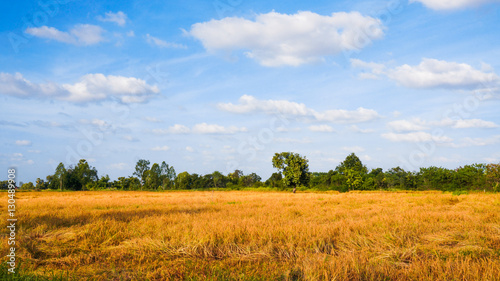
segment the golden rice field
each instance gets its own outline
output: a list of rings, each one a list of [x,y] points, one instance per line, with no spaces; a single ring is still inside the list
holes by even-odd
[[[34,192],[18,193],[17,216],[21,227],[18,231],[18,253],[23,261],[24,272],[45,275],[55,272],[66,272],[70,279],[79,280],[500,280],[500,194],[477,193],[454,196],[448,193],[428,192],[296,193],[243,191],[189,192]],[[6,205],[2,204],[2,221],[6,221]],[[1,243],[2,253],[7,253],[7,243]]]

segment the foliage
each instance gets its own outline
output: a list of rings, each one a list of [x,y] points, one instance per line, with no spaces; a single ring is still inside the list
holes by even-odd
[[[149,171],[149,167],[150,163],[148,160],[140,159],[136,164],[134,173],[132,174],[139,178],[141,183],[141,187],[143,185],[145,181],[147,176],[146,172]]]
[[[293,187],[295,192],[296,187],[302,185],[307,186],[310,180],[310,176],[308,164],[308,160],[296,153],[290,152],[283,152],[281,153],[276,153],[272,159],[273,167],[278,169],[279,172],[283,175],[282,182],[284,186],[289,187]]]
[[[474,190],[481,191],[500,192],[500,164],[474,164],[452,169],[433,166],[425,168],[420,168],[418,172],[406,171],[398,166],[385,171],[381,168],[376,168],[369,171],[359,158],[353,153],[349,154],[336,168],[325,172],[309,172],[307,159],[296,153],[289,152],[275,153],[272,160],[273,166],[279,170],[274,173],[263,183],[260,176],[255,173],[245,174],[240,169],[225,175],[218,171],[204,175],[193,173],[183,172],[177,175],[175,169],[164,161],[160,165],[156,163],[149,167],[150,161],[141,158],[137,163],[133,175],[128,177],[120,177],[112,182],[107,174],[99,178],[96,168],[92,167],[85,159],[81,159],[75,166],[71,165],[66,168],[63,163],[59,163],[53,175],[46,176],[45,180],[38,177],[34,183],[20,183],[20,190],[41,190],[45,189],[60,190],[102,190],[106,189],[129,190],[201,190],[214,188],[229,189],[269,188],[279,190],[303,186],[299,189],[332,190],[343,192],[354,190],[425,190],[460,191]],[[7,189],[8,181],[1,181],[0,189]]]

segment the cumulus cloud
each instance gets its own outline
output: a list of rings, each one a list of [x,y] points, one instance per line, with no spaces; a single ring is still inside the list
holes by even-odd
[[[362,152],[366,150],[362,147],[358,146],[352,146],[350,147],[342,147],[343,150],[347,152],[361,153]]]
[[[486,121],[481,119],[458,119],[456,120],[448,118],[446,118],[436,122],[431,122],[431,124],[433,124],[437,126],[446,126],[459,129],[466,128],[496,128],[499,126],[495,123],[490,121]]]
[[[199,123],[201,124],[196,124],[192,129],[193,133],[206,134],[233,134],[239,132],[245,132],[248,130],[244,127],[239,128],[235,126],[226,127],[219,125],[215,124]]]
[[[370,71],[371,72],[362,72],[357,76],[361,79],[376,79],[380,77],[380,75],[385,74],[386,68],[387,67],[383,64],[371,62],[365,62],[361,60],[357,59],[352,59],[350,60],[352,68],[357,68],[366,69]]]
[[[496,128],[499,126],[495,123],[490,121],[486,121],[481,119],[456,119],[446,118],[436,121],[428,121],[422,120],[418,118],[414,118],[410,120],[398,120],[390,122],[387,124],[390,129],[394,131],[399,132],[420,131],[430,129],[430,126],[445,127],[449,127],[457,129],[472,128]]]
[[[407,87],[414,88],[452,88],[467,89],[484,88],[484,85],[488,85],[494,83],[498,83],[500,80],[498,76],[494,73],[478,70],[467,64],[463,63],[449,62],[440,60],[424,58],[418,66],[411,66],[406,64],[396,68],[389,73],[388,77]]]
[[[493,122],[479,119],[460,119],[462,120],[457,120],[453,126],[453,128],[496,128],[499,126]]]
[[[244,127],[240,127],[232,126],[227,127],[216,124],[198,123],[200,124],[196,124],[191,128],[183,125],[177,124],[166,129],[154,129],[151,131],[155,134],[163,135],[164,134],[186,134],[190,133],[201,134],[234,134],[240,132],[245,132],[248,130]]]
[[[31,27],[26,29],[25,32],[36,37],[53,40],[69,44],[78,45],[82,45],[84,46],[97,44],[105,40],[102,34],[104,31],[101,27],[93,25],[87,24],[79,24],[72,29],[68,32],[64,32],[57,29],[53,27],[44,26],[38,27]]]
[[[171,148],[167,146],[157,146],[150,149],[153,151],[167,151]]]
[[[106,12],[104,17],[102,16],[98,16],[97,19],[104,22],[113,22],[120,26],[124,26],[126,23],[127,19],[127,15],[121,11],[119,11],[116,13],[114,13],[110,11],[111,12]]]
[[[385,133],[381,135],[382,137],[391,141],[398,142],[425,142],[429,141],[440,142],[451,142],[452,140],[451,138],[444,136],[435,136],[429,133],[425,132],[421,132],[399,133],[394,133],[390,132],[392,133]]]
[[[460,143],[456,144],[457,143],[451,143],[450,146],[456,148],[468,147],[473,146],[484,146],[496,144],[500,143],[500,135],[496,135],[498,136],[494,136],[485,138],[475,138],[467,137],[462,139]]]
[[[187,127],[183,125],[177,124],[173,125],[175,126],[171,126],[167,129],[153,129],[152,132],[156,134],[162,135],[163,134],[185,134],[190,133],[191,130]]]
[[[15,143],[16,145],[21,146],[28,146],[32,144],[32,142],[28,140],[16,140]]]
[[[359,108],[353,111],[337,109],[333,110],[329,110],[322,112],[318,112],[301,103],[292,102],[285,100],[260,100],[248,95],[242,95],[239,100],[239,104],[225,103],[220,103],[217,105],[220,110],[240,114],[254,112],[262,112],[270,114],[277,113],[287,115],[312,118],[318,121],[326,121],[336,123],[349,123],[369,121],[378,118],[379,116],[377,112],[371,109]]]
[[[315,132],[334,132],[334,130],[331,126],[327,125],[311,125],[313,126],[309,126],[309,130]]]
[[[274,11],[266,14],[258,14],[254,20],[235,17],[231,17],[193,24],[189,34],[201,41],[205,48],[211,52],[221,50],[225,51],[242,50],[248,50],[245,56],[257,60],[261,65],[272,67],[287,65],[296,66],[321,60],[324,56],[335,55],[343,51],[359,50],[367,46],[374,40],[382,38],[384,34],[382,22],[378,19],[363,15],[358,12],[340,12],[327,16],[321,15],[308,11],[301,11],[295,14],[281,14]]]
[[[146,37],[146,41],[151,45],[153,45],[162,48],[186,48],[186,46],[179,44],[167,42],[158,38],[154,37],[149,34],[147,34]]]
[[[484,4],[492,3],[496,3],[500,2],[499,0],[410,0],[410,3],[419,2],[431,9],[436,10],[455,10],[473,7],[477,7]]]
[[[29,97],[61,100],[80,103],[102,101],[117,98],[124,103],[137,103],[144,102],[160,92],[157,86],[148,85],[144,80],[132,77],[127,77],[110,75],[106,76],[102,74],[88,74],[81,77],[79,81],[73,84],[58,84],[50,82],[45,84],[39,83],[33,83],[26,79],[18,72],[14,75],[7,73],[0,73],[0,94],[4,94],[18,97],[31,98]]]
[[[427,58],[423,58],[419,65],[413,66],[406,64],[391,69],[387,69],[384,65],[371,62],[366,62],[356,59],[351,59],[351,66],[355,68],[361,68],[371,70],[371,72],[359,74],[366,74],[360,78],[365,78],[371,75],[376,78],[383,75],[405,87],[421,89],[439,88],[458,89],[487,89],[497,87],[500,82],[500,77],[489,69],[476,69],[469,64],[452,62],[441,60]]]
[[[280,143],[288,143],[303,144],[312,143],[312,140],[311,140],[307,138],[298,139],[290,138],[275,138],[274,141]]]
[[[372,129],[364,129],[360,128],[356,125],[352,125],[348,128],[351,130],[358,133],[365,133],[363,134],[372,133],[376,131]]]
[[[130,166],[126,163],[121,162],[119,163],[112,164],[108,166],[109,169],[118,170],[124,170],[128,168]]]
[[[399,120],[393,121],[388,123],[389,128],[390,128],[395,131],[399,132],[408,131],[419,131],[423,130],[428,129],[425,125],[424,127],[425,122],[417,118],[418,119],[406,120]]]
[[[144,120],[145,120],[152,123],[159,123],[163,122],[163,121],[155,117],[146,116],[145,118],[144,116]]]

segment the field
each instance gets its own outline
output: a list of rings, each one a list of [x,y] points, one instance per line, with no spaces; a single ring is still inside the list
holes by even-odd
[[[34,275],[64,274],[75,280],[500,280],[500,194],[477,193],[457,195],[438,192],[291,193],[246,191],[186,192],[28,192],[18,193],[17,214],[19,222],[17,255],[21,256],[23,274]],[[1,204],[2,221],[6,222],[6,206]],[[1,243],[3,257],[8,252],[7,243]]]

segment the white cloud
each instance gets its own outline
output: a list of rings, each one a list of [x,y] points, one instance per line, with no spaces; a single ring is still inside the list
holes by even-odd
[[[343,110],[330,110],[322,112],[318,112],[301,103],[292,102],[285,100],[259,100],[252,96],[244,95],[239,98],[239,104],[225,103],[220,103],[217,105],[220,110],[236,113],[264,112],[269,114],[276,113],[287,115],[309,117],[319,121],[327,121],[337,123],[345,123],[369,121],[378,118],[379,116],[377,112],[371,109],[359,108],[353,111]]]
[[[190,152],[194,152],[194,149],[192,147],[188,146],[186,146],[186,151]]]
[[[360,68],[369,70],[372,71],[368,73],[366,72],[361,73],[357,76],[361,79],[375,79],[379,78],[379,76],[385,73],[386,67],[384,64],[382,64],[371,62],[365,62],[361,60],[357,59],[352,59],[350,60],[352,68]]]
[[[121,11],[119,11],[116,13],[114,13],[110,11],[111,12],[106,12],[104,17],[102,16],[98,16],[97,19],[104,22],[113,22],[120,26],[124,26],[126,23],[127,19],[127,15]]]
[[[123,135],[123,139],[124,139],[128,141],[134,142],[139,141],[138,139],[132,136],[128,135],[124,136]]]
[[[466,89],[485,88],[486,85],[490,85],[494,83],[498,83],[500,79],[495,73],[489,73],[478,70],[467,64],[424,58],[418,66],[411,66],[406,64],[395,68],[388,73],[388,77],[396,81],[402,85],[411,88],[451,88]]]
[[[154,37],[149,34],[146,35],[146,40],[149,44],[157,46],[161,48],[186,48],[186,46],[179,44],[167,42],[158,38]]]
[[[469,137],[462,139],[460,143],[456,144],[452,143],[451,146],[455,148],[459,148],[473,146],[485,146],[499,143],[500,141],[500,134],[496,136],[485,138],[471,138]]]
[[[171,148],[167,146],[157,146],[150,149],[153,151],[167,151]]]
[[[144,120],[149,121],[147,122],[158,123],[164,122],[163,121],[155,117],[146,116],[145,118],[144,116]]]
[[[454,123],[453,128],[496,128],[499,126],[493,122],[479,119],[460,119],[462,120],[457,120],[455,124]]]
[[[451,138],[444,136],[433,136],[432,134],[425,132],[398,133],[394,133],[390,132],[392,133],[385,133],[381,135],[382,137],[395,142],[425,142],[429,141],[440,142],[451,142],[452,140]]]
[[[307,138],[298,139],[290,138],[275,138],[274,141],[280,143],[292,143],[303,144],[312,143],[312,140],[311,140]]]
[[[15,143],[16,145],[21,146],[29,146],[33,143],[31,141],[27,140],[16,140]]]
[[[449,118],[445,118],[439,121],[431,122],[428,122],[433,125],[438,126],[450,127],[459,129],[466,128],[496,128],[499,126],[493,122],[479,119],[460,119],[456,120]]]
[[[231,153],[235,153],[236,151],[236,149],[229,145],[225,145],[221,150],[222,153],[226,153],[230,154]]]
[[[244,127],[239,128],[235,126],[225,127],[220,125],[214,124],[201,123],[195,125],[192,130],[194,133],[205,134],[233,134],[239,132],[245,132],[248,130]]]
[[[132,30],[131,30],[125,34],[129,37],[135,37],[135,32]]]
[[[101,36],[104,31],[101,27],[93,25],[87,24],[81,24],[77,25],[68,32],[64,32],[57,29],[53,27],[44,26],[38,27],[31,27],[26,29],[25,32],[31,35],[41,38],[49,39],[69,44],[78,45],[92,45],[97,44],[104,41],[104,37]]]
[[[190,129],[187,127],[183,125],[177,124],[173,125],[175,126],[171,126],[167,129],[153,129],[152,132],[156,134],[186,134],[190,132]]]
[[[343,150],[347,152],[351,152],[358,153],[365,151],[366,150],[362,147],[358,146],[353,146],[349,147],[342,147]]]
[[[20,97],[33,97],[62,100],[81,103],[97,101],[109,100],[113,98],[117,98],[124,103],[137,103],[144,102],[160,92],[157,86],[148,85],[144,80],[132,77],[128,77],[98,74],[88,74],[81,77],[79,81],[73,84],[61,84],[51,83],[41,84],[33,83],[26,79],[18,72],[14,75],[7,73],[0,73],[0,94],[10,95]]]
[[[313,126],[309,126],[309,130],[315,132],[334,132],[334,130],[331,126],[327,125],[311,125]]]
[[[30,159],[25,162],[29,165],[33,165],[35,162],[32,160]]]
[[[329,110],[322,113],[318,112],[314,113],[314,117],[319,121],[324,121],[344,123],[349,123],[364,122],[372,120],[379,118],[379,116],[377,112],[373,110],[360,107],[360,108],[352,111],[344,110]]]
[[[358,50],[365,47],[375,40],[383,37],[383,26],[380,20],[368,16],[364,16],[357,12],[342,12],[334,13],[330,16],[324,16],[308,11],[302,11],[291,15],[273,12],[257,15],[254,21],[236,17],[232,17],[200,23],[193,24],[189,34],[201,41],[205,48],[209,51],[223,50],[227,51],[238,50],[248,50],[247,57],[257,60],[261,65],[272,67],[285,65],[296,66],[306,63],[320,61],[324,56],[335,55],[343,51]]]
[[[474,68],[470,65],[463,63],[450,62],[436,59],[423,58],[419,65],[413,66],[406,64],[388,70],[384,65],[371,62],[366,62],[356,59],[351,59],[351,67],[370,69],[371,73],[361,73],[361,78],[377,78],[382,75],[388,76],[388,78],[397,82],[401,85],[410,88],[416,88],[420,89],[433,88],[462,89],[491,89],[496,87],[500,82],[500,77],[493,72],[491,68],[486,72],[484,67],[480,70]]]
[[[360,128],[356,125],[352,125],[349,127],[352,131],[360,133],[372,133],[376,131],[372,129],[362,129]]]
[[[103,128],[109,127],[111,125],[104,120],[99,119],[95,118],[91,120],[90,123],[91,124],[98,127]]]
[[[489,3],[493,3],[500,2],[499,0],[410,0],[410,3],[419,2],[431,9],[436,10],[454,10],[475,7],[485,4]]]
[[[450,158],[442,156],[438,156],[440,157],[434,157],[432,160],[434,161],[448,163],[458,162],[459,160],[454,158]]]
[[[372,159],[373,158],[368,155],[363,155],[359,157],[362,159],[360,160],[365,161],[371,161]]]
[[[186,134],[190,133],[201,134],[234,134],[240,132],[245,132],[248,130],[244,127],[239,127],[233,126],[225,127],[220,125],[214,124],[201,123],[194,125],[191,129],[188,127],[183,125],[177,124],[166,129],[153,129],[152,132],[156,134]]]
[[[108,168],[115,170],[124,170],[128,168],[129,167],[127,163],[126,163],[120,162],[122,163],[117,163],[109,165]]]
[[[388,123],[388,126],[393,130],[398,132],[409,131],[419,131],[428,129],[425,125],[424,127],[425,122],[417,118],[410,120],[399,120],[393,121]]]
[[[284,100],[259,100],[252,96],[248,95],[242,95],[239,100],[240,105],[235,105],[231,103],[219,103],[218,108],[222,110],[234,113],[247,113],[257,111],[262,111],[268,113],[278,113],[290,115],[304,116],[309,115],[313,112],[303,104],[301,104]]]

